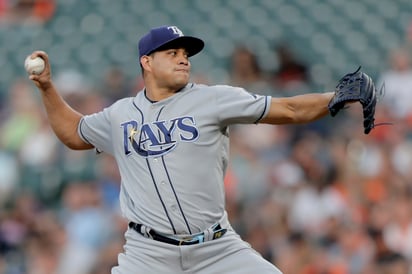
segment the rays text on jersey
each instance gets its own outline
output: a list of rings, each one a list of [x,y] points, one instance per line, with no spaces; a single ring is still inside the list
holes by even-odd
[[[199,132],[196,126],[194,118],[189,116],[175,118],[170,120],[158,121],[142,124],[135,120],[128,121],[121,124],[121,128],[123,131],[123,141],[124,153],[129,156],[133,151],[144,157],[157,156],[161,156],[169,152],[175,148],[180,141],[187,142],[193,142],[198,138]]]

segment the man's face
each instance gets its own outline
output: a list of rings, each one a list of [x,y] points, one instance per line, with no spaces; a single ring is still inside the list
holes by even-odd
[[[191,65],[189,61],[187,51],[182,48],[178,49],[169,49],[155,52],[150,55],[150,71],[153,76],[159,87],[162,87],[174,89],[179,89],[185,86],[189,82]]]

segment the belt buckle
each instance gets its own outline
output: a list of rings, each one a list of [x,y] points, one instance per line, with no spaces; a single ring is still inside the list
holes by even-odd
[[[184,245],[184,243],[192,244],[199,243],[203,242],[204,241],[204,237],[203,233],[199,235],[197,235],[185,237],[179,240],[179,246]],[[198,242],[195,242],[196,241]]]
[[[188,244],[192,244],[201,243],[205,241],[205,233],[203,232],[201,233],[196,234],[189,236],[183,237],[179,239],[175,239],[178,241],[178,246],[180,246]],[[227,229],[225,229],[221,228],[220,224],[216,222],[211,228],[212,235],[212,239],[211,240],[217,239],[221,237],[226,233]]]
[[[179,238],[179,243],[178,245],[180,246],[185,244],[183,243],[191,242],[192,239],[193,241],[193,238],[188,236],[189,237],[184,237],[180,239]]]

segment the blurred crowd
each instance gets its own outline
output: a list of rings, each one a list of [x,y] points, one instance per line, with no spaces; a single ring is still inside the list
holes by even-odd
[[[412,67],[410,61],[412,51],[406,46],[388,53],[387,67],[376,80],[379,100],[376,111],[376,128],[368,135],[363,134],[361,104],[352,105],[335,118],[328,117],[312,124],[293,126],[276,126],[260,125],[234,126],[231,132],[232,144],[231,165],[226,179],[227,207],[232,222],[239,233],[266,258],[276,264],[286,274],[411,274],[412,258],[412,185],[410,181],[412,169],[412,97]],[[241,47],[232,56],[236,68],[232,67],[232,81],[252,90],[256,87],[265,90],[264,82],[272,96],[292,96],[299,90],[310,92],[310,78],[306,72],[308,67],[300,62],[287,47],[282,46],[275,52],[285,55],[286,64],[280,64],[278,71],[260,76],[253,53]],[[240,82],[248,78],[251,82]]]
[[[56,8],[56,4],[55,0],[0,0],[0,24],[34,24],[43,23],[51,19],[55,12]]]
[[[376,112],[376,128],[368,135],[363,134],[361,104],[354,104],[334,118],[328,117],[310,124],[273,126],[265,125],[236,125],[230,128],[231,148],[231,159],[225,182],[227,209],[231,223],[236,231],[268,260],[274,263],[286,274],[410,274],[412,267],[412,108],[412,66],[410,62],[412,47],[405,46],[388,53],[387,69],[376,80],[378,90],[385,90],[380,94]],[[123,234],[127,228],[127,222],[121,216],[118,199],[120,178],[116,164],[111,156],[90,151],[72,151],[64,147],[51,131],[37,89],[27,78],[14,80],[0,106],[0,274],[100,274],[109,273],[123,247]],[[283,43],[273,47],[279,64],[273,72],[263,70],[255,53],[246,46],[238,45],[228,61],[228,84],[243,87],[252,92],[274,96],[291,96],[296,94],[321,91],[312,89],[309,64],[294,53],[290,45]],[[63,96],[75,109],[84,114],[96,112],[125,96],[133,96],[142,88],[137,67],[135,79],[127,79],[121,67],[109,66],[98,83],[89,83],[87,76],[75,71],[64,71],[54,76],[54,82]],[[209,84],[207,75],[194,75],[194,80]]]

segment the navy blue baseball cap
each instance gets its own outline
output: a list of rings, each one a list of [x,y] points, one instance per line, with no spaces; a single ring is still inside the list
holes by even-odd
[[[139,52],[139,58],[145,55],[148,55],[156,51],[164,50],[174,48],[183,48],[187,50],[189,57],[194,55],[200,52],[204,48],[204,44],[203,40],[195,37],[189,36],[185,36],[181,30],[175,26],[160,26],[162,27],[153,28],[145,35],[140,39],[138,44]]]

